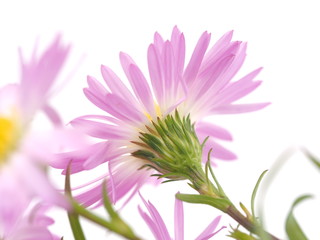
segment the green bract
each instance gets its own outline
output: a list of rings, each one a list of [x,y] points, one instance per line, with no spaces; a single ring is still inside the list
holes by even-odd
[[[154,175],[161,178],[165,177],[169,179],[169,181],[176,180],[191,179],[189,180],[199,179],[203,179],[203,172],[201,162],[203,144],[200,144],[194,129],[194,124],[192,124],[189,116],[181,118],[177,110],[176,110],[174,114],[166,116],[164,119],[157,118],[156,122],[152,121],[152,126],[146,126],[147,132],[140,132],[140,138],[143,143],[139,142],[132,142],[142,147],[131,154],[134,156],[148,161],[142,168],[149,167],[158,171],[160,173]]]

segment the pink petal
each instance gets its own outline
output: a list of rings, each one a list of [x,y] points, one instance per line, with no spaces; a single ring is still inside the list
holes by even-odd
[[[203,149],[203,161],[206,162],[208,158],[208,154],[211,148],[212,150],[211,155],[215,158],[223,160],[235,160],[237,157],[234,153],[228,150],[222,146],[212,139],[212,137],[207,140]],[[201,138],[200,136],[199,138]]]
[[[143,211],[142,210],[140,207],[141,206],[138,206],[138,210],[141,216],[145,222],[148,226],[154,236],[156,240],[161,240],[162,238],[160,237],[162,237],[159,231],[157,226],[149,216],[150,215],[148,215]]]
[[[180,200],[176,198],[175,203],[175,207],[174,222],[175,236],[175,240],[184,240],[184,217],[183,202]]]
[[[160,59],[159,52],[154,48],[156,47],[152,44],[151,44],[148,49],[148,66],[152,87],[159,104],[162,104],[164,101],[164,85],[162,79],[162,72],[160,63]]]
[[[261,109],[269,105],[271,103],[256,103],[254,104],[240,104],[228,105],[216,107],[214,107],[211,111],[216,114],[235,114],[249,112],[256,111]]]
[[[49,105],[47,104],[45,104],[43,108],[43,110],[48,117],[55,126],[61,126],[63,125],[62,120],[60,116],[56,110]]]
[[[101,72],[104,79],[111,91],[113,93],[123,98],[124,99],[128,99],[132,104],[136,103],[136,99],[134,97],[125,85],[117,75],[109,68],[107,66],[101,65]]]
[[[127,132],[125,128],[120,128],[120,126],[107,124],[107,123],[98,122],[82,118],[79,118],[75,119],[70,122],[72,126],[79,129],[83,131],[87,134],[93,137],[104,139],[124,139],[128,138],[128,130]]]
[[[83,163],[83,168],[87,170],[92,169],[96,167],[105,162],[107,162],[118,157],[127,152],[127,151],[128,150],[119,148],[119,146],[113,142],[104,142],[96,145],[100,147],[94,152],[92,152],[92,154],[88,156],[87,160]]]
[[[172,30],[171,42],[174,53],[175,63],[176,61],[175,67],[177,74],[182,75],[184,66],[185,56],[185,41],[184,36],[179,30],[177,27],[174,27],[173,32]]]
[[[233,102],[238,100],[247,95],[253,91],[258,87],[259,87],[262,82],[263,81],[256,81],[254,82],[248,83],[246,84],[238,82],[236,82],[231,85],[223,91],[217,96],[217,103],[216,101],[215,105],[224,105],[229,104]]]
[[[232,135],[225,129],[221,127],[207,122],[201,121],[196,123],[196,132],[204,136],[212,136],[219,139],[231,141],[232,139]]]
[[[126,122],[140,122],[138,123],[144,122],[146,118],[139,110],[135,108],[126,101],[116,95],[112,94],[108,94],[105,98],[106,103],[108,111],[111,114],[115,117],[122,120]]]
[[[47,95],[63,65],[67,57],[70,47],[71,46],[64,46],[61,44],[60,35],[57,35],[55,39],[52,44],[48,47],[39,59],[36,59],[35,56],[27,63],[20,54],[21,60],[22,75],[21,78],[21,88],[23,89],[21,97],[21,103],[24,107],[23,109],[27,115],[32,115],[37,108],[41,107],[43,103],[45,103]]]
[[[160,53],[162,52],[164,41],[160,34],[156,32],[154,35],[154,45],[155,45],[158,50],[159,48]]]
[[[139,100],[145,107],[147,111],[151,116],[155,116],[155,113],[153,99],[152,94],[147,81],[141,71],[137,66],[133,64],[129,66],[129,80],[132,87],[135,93],[135,94]]]
[[[155,230],[157,233],[155,237],[160,240],[164,239],[165,240],[170,240],[171,238],[169,234],[165,224],[161,216],[157,210],[154,206],[150,201],[146,202],[146,201],[140,194],[140,196],[150,215],[153,222],[154,222],[155,226],[154,232]]]
[[[27,191],[34,196],[38,196],[46,202],[55,205],[60,206],[64,208],[69,208],[69,205],[63,195],[61,194],[52,186],[44,172],[29,163],[31,162],[26,160],[26,161],[18,163],[20,164],[14,167],[19,174],[23,183]]]
[[[221,216],[219,216],[215,218],[206,228],[196,239],[197,240],[204,240],[209,239],[208,236],[209,234],[211,238],[212,231],[213,233],[214,231],[219,223],[219,222],[221,218]]]
[[[230,32],[225,33],[213,46],[206,54],[203,61],[203,66],[202,64],[200,72],[201,71],[204,69],[208,68],[208,64],[209,66],[217,57],[218,54],[219,56],[230,43],[233,35],[233,31],[228,31]]]
[[[245,96],[257,88],[261,83],[261,81],[257,81],[253,82],[252,80],[257,73],[260,72],[261,68],[259,68],[238,81],[234,82],[231,83],[227,86],[220,92],[219,92],[215,102],[214,105],[223,105],[228,104],[237,100]]]
[[[198,71],[200,67],[204,56],[210,41],[210,36],[211,35],[206,32],[204,32],[200,38],[196,46],[188,65],[184,73],[184,78],[188,84],[192,83],[196,77],[198,73]]]

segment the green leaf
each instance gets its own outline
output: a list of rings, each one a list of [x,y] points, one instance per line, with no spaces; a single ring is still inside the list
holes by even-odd
[[[83,232],[79,219],[79,215],[72,210],[68,212],[68,217],[69,221],[75,240],[84,240],[86,239]],[[71,200],[72,198],[72,196],[70,182],[70,174],[71,162],[70,162],[67,169],[65,181],[65,193]]]
[[[302,150],[304,153],[314,165],[320,169],[320,162],[318,158],[317,158],[307,150],[305,149]]]
[[[260,176],[256,184],[252,193],[251,200],[251,212],[254,219],[256,219],[255,214],[255,210],[254,208],[255,204],[255,200],[258,189],[262,180],[264,176],[268,171],[269,170],[265,170]]]
[[[285,229],[286,227],[286,232],[290,240],[308,240],[307,236],[305,235],[297,221],[294,216],[293,213],[294,208],[301,202],[312,197],[311,195],[304,195],[297,198],[292,205],[292,206],[286,220],[286,224]]]
[[[185,202],[192,203],[200,204],[204,204],[212,206],[224,212],[226,212],[228,208],[231,204],[229,200],[227,199],[218,198],[214,198],[209,196],[200,195],[188,194],[182,194],[178,193],[177,195],[176,193],[176,198]]]
[[[108,195],[107,190],[107,185],[105,180],[102,185],[103,191],[102,189],[103,195],[103,201],[104,207],[109,215],[110,215],[111,219],[119,217],[118,216],[118,215],[116,211],[114,210],[111,202]]]

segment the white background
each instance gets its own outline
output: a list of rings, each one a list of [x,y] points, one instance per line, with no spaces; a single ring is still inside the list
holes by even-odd
[[[320,50],[320,9],[316,1],[241,1],[237,0],[229,1],[185,1],[121,0],[111,1],[0,1],[0,84],[16,82],[19,76],[17,46],[23,47],[27,55],[37,38],[41,46],[45,46],[57,32],[62,32],[64,41],[73,43],[72,53],[64,75],[76,70],[63,91],[56,95],[52,102],[62,113],[66,122],[80,115],[100,112],[82,95],[82,88],[86,86],[86,75],[90,74],[101,80],[100,64],[107,65],[123,76],[118,59],[119,51],[127,52],[133,57],[146,74],[147,72],[146,54],[148,45],[152,40],[154,32],[158,31],[165,38],[169,38],[173,27],[177,25],[185,35],[187,47],[187,60],[200,34],[205,31],[212,32],[212,42],[229,30],[235,30],[234,39],[248,42],[247,60],[238,76],[242,76],[249,71],[261,66],[265,68],[257,78],[265,81],[260,88],[243,101],[248,102],[258,102],[269,101],[273,104],[260,112],[240,115],[212,116],[211,120],[227,128],[233,133],[234,142],[228,145],[239,157],[238,161],[228,162],[219,161],[215,171],[226,191],[236,204],[240,201],[249,206],[251,192],[257,178],[262,171],[270,168],[279,156],[288,148],[294,152],[270,186],[264,202],[265,206],[263,210],[268,230],[278,236],[284,238],[284,220],[293,199],[303,193],[313,193],[315,198],[304,203],[297,209],[296,214],[310,239],[319,239],[320,234],[319,221],[319,192],[320,172],[314,168],[298,150],[299,146],[305,146],[320,157],[320,93],[320,64],[319,60]],[[173,215],[174,195],[177,191],[193,192],[183,182],[162,185],[156,189],[147,187],[142,190],[144,197],[151,200],[158,208],[169,227],[169,231],[173,233]],[[186,218],[185,239],[192,239],[219,213],[210,207],[185,204]],[[148,239],[153,239],[137,211],[137,204],[141,204],[139,198],[135,198],[121,213],[135,229],[138,234]],[[67,239],[73,239],[65,215],[56,209],[52,214],[58,217],[52,229]],[[88,239],[120,239],[94,226],[84,224]],[[214,239],[228,239],[226,230]],[[228,226],[231,220],[225,215],[221,223]],[[60,185],[63,179],[57,178]]]

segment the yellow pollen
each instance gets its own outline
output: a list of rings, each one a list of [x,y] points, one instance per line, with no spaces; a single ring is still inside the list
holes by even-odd
[[[5,162],[7,156],[14,147],[17,139],[17,127],[14,120],[9,118],[0,117],[0,165]]]
[[[162,113],[159,105],[155,103],[154,107],[155,105],[155,110],[157,117],[162,118]],[[150,114],[149,113],[145,113],[146,117],[151,121],[153,120]]]

